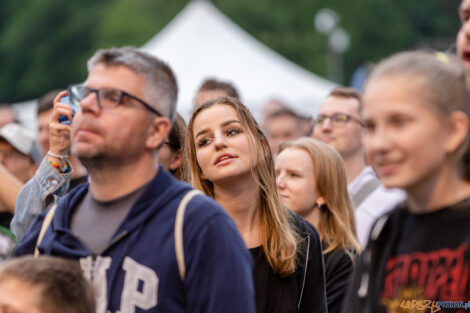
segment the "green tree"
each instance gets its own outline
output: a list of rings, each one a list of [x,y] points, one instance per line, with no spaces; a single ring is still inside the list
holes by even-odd
[[[0,102],[17,101],[38,97],[50,89],[65,88],[68,84],[82,81],[86,75],[86,61],[96,49],[114,46],[131,45],[140,46],[156,34],[187,4],[188,0],[165,1],[161,0],[100,0],[65,1],[59,0],[22,0],[18,1],[0,1],[0,90]],[[345,67],[347,80],[356,67],[366,62],[374,62],[397,51],[422,47],[444,49],[454,41],[459,25],[457,10],[460,0],[334,0],[291,0],[213,0],[214,4],[236,23],[260,41],[289,59],[311,71],[324,76],[326,72],[325,58],[326,39],[313,29],[313,19],[318,10],[328,6],[340,14],[342,27],[351,35],[351,48],[345,55]]]

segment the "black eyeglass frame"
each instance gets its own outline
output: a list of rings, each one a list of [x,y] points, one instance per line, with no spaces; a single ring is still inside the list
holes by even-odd
[[[147,109],[155,114],[160,117],[162,117],[162,114],[145,102],[137,97],[122,90],[114,88],[108,88],[96,89],[82,85],[73,85],[69,86],[67,90],[70,96],[71,101],[76,105],[80,106],[80,102],[83,98],[81,99],[77,96],[80,92],[75,92],[72,90],[80,88],[87,89],[91,92],[88,95],[92,93],[96,94],[98,104],[101,110],[103,107],[100,102],[100,92],[106,91],[106,90],[110,91],[119,92],[119,97],[118,101],[115,101],[116,105],[114,108],[118,107],[122,102],[122,97],[126,96],[137,101],[143,105]]]
[[[330,120],[332,124],[336,124],[338,123],[337,119],[336,121],[334,121],[334,117],[337,116],[346,116],[346,120],[344,120],[344,124],[348,122],[350,120],[352,120],[356,122],[362,127],[364,127],[364,126],[363,122],[356,118],[348,114],[344,113],[335,113],[331,115],[322,114],[318,115],[314,120],[315,125],[322,125],[323,123],[326,119],[330,119]],[[319,118],[323,118],[323,120],[322,122],[318,122]],[[340,123],[343,122],[342,120]]]

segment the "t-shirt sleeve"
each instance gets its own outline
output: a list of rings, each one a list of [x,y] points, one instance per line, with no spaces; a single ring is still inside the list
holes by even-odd
[[[233,313],[255,313],[253,277],[252,279],[252,259],[233,222],[226,214],[221,212],[212,216],[199,227],[199,229],[195,230],[193,221],[185,221],[184,232],[184,239],[186,267],[185,290],[187,297],[187,306],[193,313],[212,313],[216,312]],[[211,210],[211,203],[204,210]]]

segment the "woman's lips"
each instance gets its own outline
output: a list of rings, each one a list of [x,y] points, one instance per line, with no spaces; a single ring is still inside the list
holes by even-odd
[[[236,157],[230,154],[223,154],[219,156],[218,156],[215,162],[214,161],[214,165],[223,165],[231,162],[231,161]]]

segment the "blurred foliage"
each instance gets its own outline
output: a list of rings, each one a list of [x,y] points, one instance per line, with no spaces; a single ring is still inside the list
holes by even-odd
[[[100,0],[63,1],[59,0],[28,0],[8,1],[2,0],[0,6],[0,102],[12,102],[38,97],[53,88],[64,88],[70,84],[84,80],[86,76],[86,61],[96,49],[125,45],[142,45],[164,27],[186,4],[189,0]],[[314,31],[313,18],[318,10],[325,7],[333,8],[341,17],[341,26],[351,35],[351,47],[345,55],[345,77],[349,77],[355,68],[366,62],[374,62],[397,51],[424,47],[445,50],[453,41],[460,25],[456,11],[461,0],[315,0],[213,0],[214,4],[231,19],[256,38],[289,59],[311,71],[324,76],[326,72],[325,62],[326,38]]]

